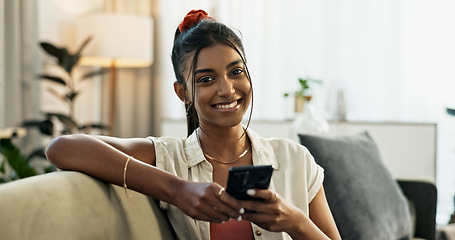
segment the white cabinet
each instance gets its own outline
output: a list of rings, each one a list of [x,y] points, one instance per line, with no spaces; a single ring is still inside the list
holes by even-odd
[[[366,131],[368,131],[378,146],[382,159],[394,178],[402,179],[425,180],[436,184],[436,149],[437,127],[436,123],[417,123],[395,122],[330,122],[331,130],[329,135],[350,135]],[[252,121],[250,127],[260,134],[265,137],[274,137],[296,139],[291,136],[291,121]],[[185,137],[186,131],[186,123],[183,121],[165,121],[162,125],[162,136],[170,136]]]
[[[364,131],[368,131],[377,144],[380,151],[381,157],[384,163],[394,177],[401,179],[415,179],[426,180],[436,184],[436,159],[437,125],[434,123],[415,123],[389,122],[379,123],[357,122],[343,122],[339,123],[332,123],[332,134],[337,135],[344,135],[353,134]]]

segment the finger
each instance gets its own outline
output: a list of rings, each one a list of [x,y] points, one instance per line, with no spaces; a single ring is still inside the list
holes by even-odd
[[[277,201],[278,199],[278,194],[275,192],[272,193],[274,194],[272,198],[269,202],[273,202],[272,203]]]
[[[194,216],[191,217],[198,220],[199,220],[211,222],[221,222],[218,220],[216,220],[212,217],[208,215],[201,212],[199,212],[198,215]]]
[[[260,213],[268,212],[270,207],[269,204],[264,202],[252,200],[242,200],[241,203],[245,210],[245,214],[242,215],[244,215],[249,212],[253,212],[257,213],[262,212]]]
[[[195,219],[200,220],[214,222],[218,222],[225,221],[229,219],[229,217],[225,216],[221,213],[215,210],[213,206],[207,204],[201,205],[203,204],[199,204],[197,205],[186,206],[186,211],[184,211],[187,215]]]
[[[208,221],[213,222],[217,222],[228,221],[231,217],[220,210],[219,207],[218,207],[211,205],[205,205],[205,206],[200,208],[200,211],[205,215],[209,217]]]
[[[267,189],[250,189],[246,191],[249,196],[265,199],[266,202],[273,202],[277,201],[278,197],[277,193]]]
[[[254,212],[248,212],[250,211],[245,212],[242,216],[242,219],[253,222],[257,224],[264,223],[268,222],[271,217],[269,214],[261,212],[257,210],[254,210]],[[248,209],[251,210],[253,209]]]
[[[223,217],[214,217],[210,215],[202,213],[201,214],[198,218],[197,216],[196,219],[210,222],[219,223],[226,222],[230,220],[231,218],[229,216],[223,215]]]
[[[197,201],[193,202],[193,207],[191,211],[196,218],[204,218],[204,220],[212,222],[220,222],[229,220],[230,216],[224,213],[223,209],[226,208],[222,205],[226,205],[219,199],[218,195],[222,195],[224,189],[220,186],[213,189],[213,194],[207,194],[201,197]]]
[[[228,215],[232,218],[237,219],[244,211],[240,202],[229,194],[224,191],[223,190],[219,197],[220,203],[220,204],[215,207],[220,211]]]

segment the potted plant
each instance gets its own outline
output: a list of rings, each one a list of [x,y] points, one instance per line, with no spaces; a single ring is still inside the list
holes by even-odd
[[[8,128],[4,129],[0,129],[0,154],[2,157],[0,160],[0,183],[3,183],[11,181],[36,175],[42,173],[48,173],[56,170],[57,169],[45,159],[44,152],[40,149],[32,151],[29,155],[24,155],[14,142],[14,140],[25,136],[27,132],[25,128]]]
[[[297,113],[302,112],[304,107],[305,102],[311,101],[311,100],[313,96],[311,85],[314,84],[322,84],[322,82],[323,81],[310,78],[306,77],[308,78],[298,78],[299,84],[299,89],[296,91],[292,93],[294,97],[294,111]],[[283,94],[286,97],[288,97],[292,94],[288,93]]]
[[[45,119],[29,120],[22,123],[22,127],[26,130],[29,128],[37,128],[39,132],[47,136],[54,136],[58,134],[67,134],[81,132],[90,133],[91,129],[97,128],[103,130],[108,128],[104,124],[97,123],[79,124],[74,115],[74,104],[80,92],[79,85],[84,81],[90,80],[93,77],[107,72],[108,70],[104,69],[92,71],[83,74],[81,78],[75,79],[74,74],[74,70],[77,65],[85,46],[90,42],[91,38],[89,37],[80,45],[76,52],[72,53],[66,47],[59,47],[47,42],[41,42],[40,45],[45,52],[55,60],[55,65],[62,70],[60,75],[38,74],[38,80],[45,80],[50,82],[57,86],[64,87],[65,91],[62,94],[51,86],[48,91],[59,100],[64,101],[68,107],[68,112],[44,112]],[[16,129],[21,128],[13,128],[11,134],[1,134],[0,136],[0,167],[0,183],[36,175],[45,172],[55,171],[55,167],[53,166],[46,160],[44,147],[39,147],[27,155],[23,154],[13,141],[14,137],[18,137]],[[54,123],[55,118],[63,124],[63,131],[55,133]],[[38,159],[44,160],[48,162],[42,164],[31,164]]]
[[[322,84],[323,81],[309,78],[298,78],[300,88],[292,94],[294,96],[295,104],[295,109],[296,115],[292,124],[292,134],[294,139],[298,141],[298,134],[320,134],[327,133],[330,129],[328,122],[314,109],[311,103],[312,98],[314,93],[313,94],[312,84]],[[286,92],[284,95],[286,97],[292,95]]]
[[[83,82],[94,78],[94,76],[103,74],[110,70],[107,69],[103,69],[91,71],[83,74],[81,78],[76,81],[74,77],[74,70],[77,65],[83,50],[90,41],[92,37],[89,37],[80,45],[76,52],[72,53],[65,47],[59,47],[47,42],[41,42],[40,45],[43,50],[50,56],[54,58],[57,67],[63,70],[63,74],[55,76],[56,75],[40,74],[38,77],[39,80],[46,80],[65,88],[65,93],[61,94],[55,89],[51,87],[48,89],[51,94],[55,96],[58,100],[63,101],[68,105],[68,113],[45,112],[46,119],[43,121],[36,120],[24,122],[23,126],[28,127],[38,127],[44,134],[49,135],[55,134],[53,132],[52,118],[55,117],[63,124],[64,128],[60,134],[66,134],[80,132],[84,132],[89,133],[91,129],[96,128],[101,129],[105,129],[108,127],[99,123],[79,124],[76,120],[74,114],[74,106],[76,98],[78,97],[80,92],[79,85]]]

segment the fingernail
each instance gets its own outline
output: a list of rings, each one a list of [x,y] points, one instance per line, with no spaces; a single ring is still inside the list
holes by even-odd
[[[240,221],[242,220],[242,216],[241,215],[235,220]]]
[[[241,208],[239,211],[240,214],[243,214],[245,212],[244,208]]]
[[[255,195],[255,190],[253,189],[248,189],[247,192],[247,194],[251,196]]]

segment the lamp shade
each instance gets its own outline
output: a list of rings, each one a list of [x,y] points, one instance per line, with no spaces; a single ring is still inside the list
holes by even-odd
[[[76,38],[78,45],[91,35],[92,39],[83,52],[79,64],[87,66],[95,66],[110,67],[114,59],[116,67],[124,68],[145,67],[150,66],[153,61],[153,20],[150,16],[115,13],[98,13],[80,17],[77,21],[76,28]]]

